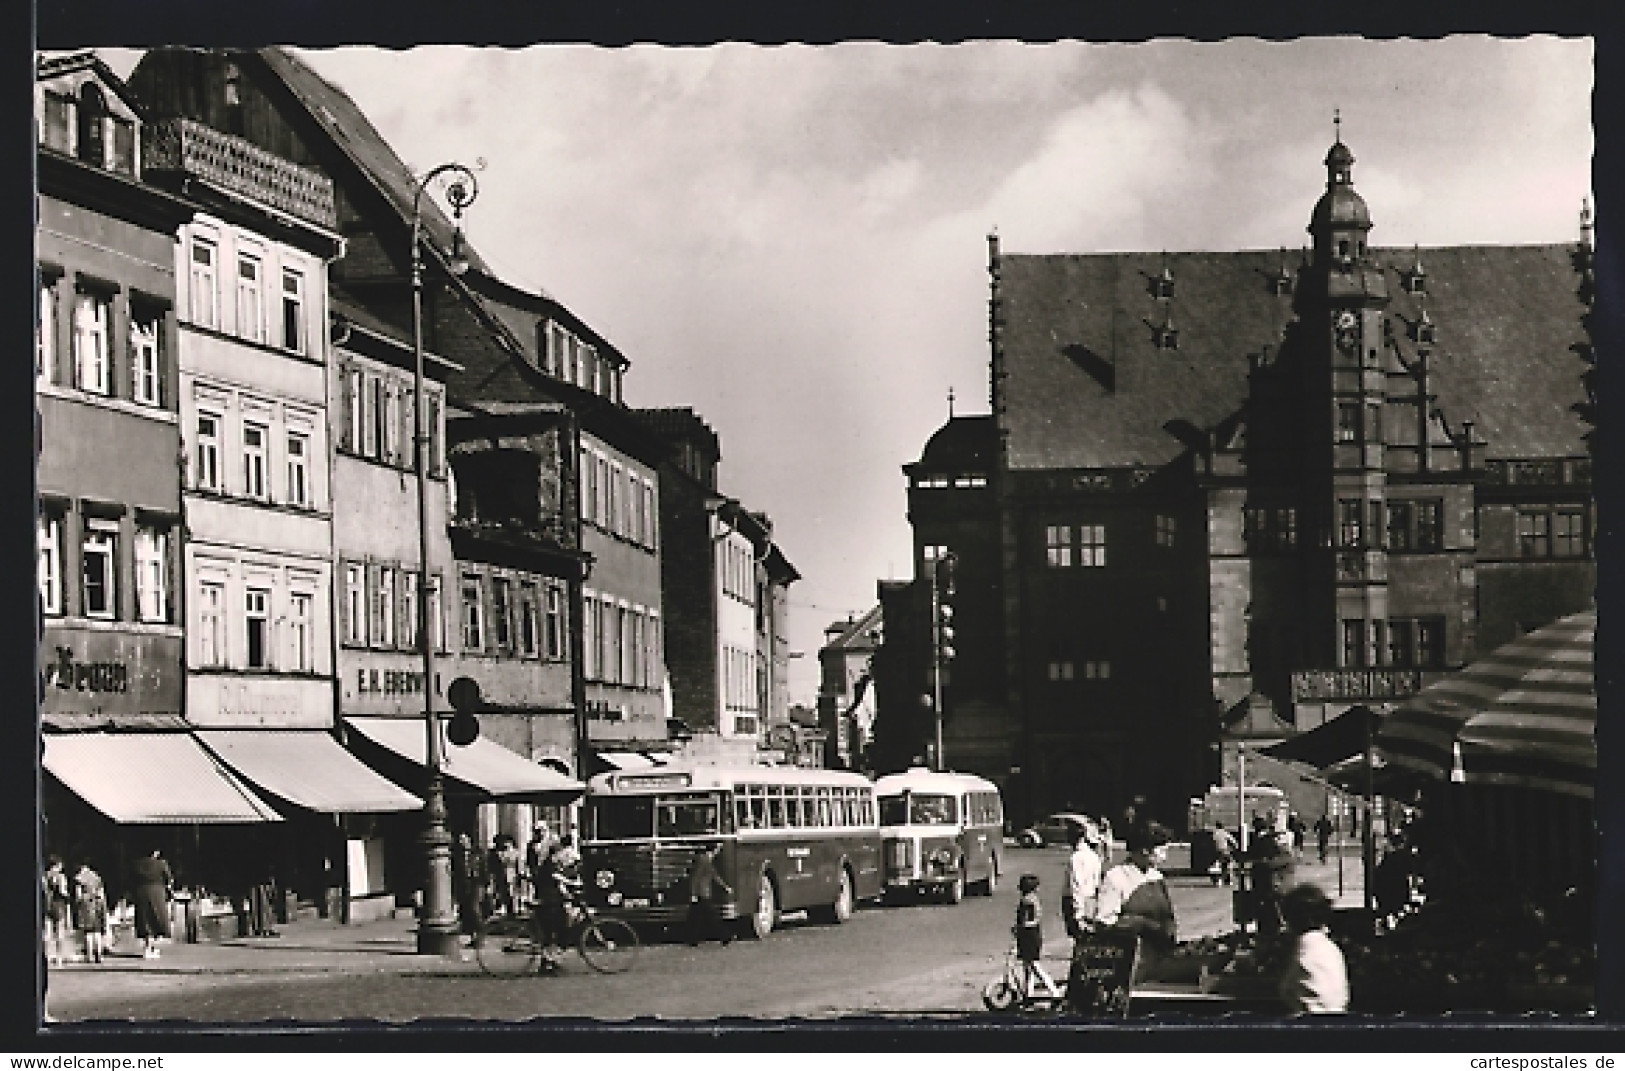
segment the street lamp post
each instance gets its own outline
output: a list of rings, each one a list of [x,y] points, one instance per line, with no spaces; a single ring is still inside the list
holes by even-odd
[[[417,932],[417,951],[421,954],[459,957],[458,929],[451,888],[451,837],[448,830],[442,771],[442,745],[434,704],[435,685],[434,642],[430,627],[429,515],[427,489],[431,435],[426,412],[422,311],[423,261],[421,246],[422,197],[431,182],[445,174],[453,175],[445,193],[456,221],[477,195],[478,187],[472,170],[456,162],[435,167],[416,183],[414,191],[411,242],[411,282],[413,306],[414,382],[414,457],[419,519],[418,639],[422,658],[427,780],[422,841],[425,857],[424,891]],[[455,235],[449,264],[453,272],[459,271],[460,229]]]

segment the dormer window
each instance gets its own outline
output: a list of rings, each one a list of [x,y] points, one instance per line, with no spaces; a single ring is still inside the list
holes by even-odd
[[[1174,279],[1169,268],[1165,264],[1159,276],[1153,280],[1153,289],[1155,297],[1160,300],[1168,300],[1174,296]]]
[[[43,95],[43,117],[41,129],[44,144],[49,148],[65,153],[73,153],[76,122],[76,103],[73,98],[46,90]]]
[[[1413,265],[1403,273],[1402,288],[1406,293],[1418,295],[1426,293],[1426,273],[1421,261],[1418,246],[1413,255]]]
[[[1283,251],[1283,260],[1276,275],[1272,278],[1272,291],[1277,296],[1291,295],[1293,289],[1293,277],[1285,264]]]
[[[1435,328],[1424,308],[1419,318],[1413,326],[1413,337],[1416,342],[1430,344],[1435,341]]]
[[[105,166],[104,123],[107,117],[105,99],[100,87],[92,82],[86,82],[81,88],[78,106],[77,127],[77,154],[84,161],[98,167]]]
[[[1345,262],[1351,260],[1351,247],[1349,239],[1339,239],[1337,245],[1337,255],[1339,259]]]
[[[1171,314],[1165,320],[1163,324],[1155,329],[1154,340],[1157,348],[1163,350],[1174,350],[1178,348],[1178,330],[1175,326]]]
[[[223,96],[225,104],[233,106],[240,105],[240,70],[236,64],[227,62],[224,69],[223,86]]]

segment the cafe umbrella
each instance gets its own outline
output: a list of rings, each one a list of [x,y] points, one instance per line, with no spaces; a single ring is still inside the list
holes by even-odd
[[[1533,789],[1590,799],[1593,795],[1596,773],[1595,610],[1567,616],[1497,648],[1490,655],[1425,688],[1378,726],[1378,746],[1391,762],[1445,780]]]

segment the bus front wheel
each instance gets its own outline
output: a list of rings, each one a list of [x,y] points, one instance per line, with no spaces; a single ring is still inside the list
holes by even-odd
[[[758,939],[765,939],[772,931],[776,925],[778,912],[776,892],[771,877],[765,873],[760,876],[758,898],[756,908],[751,918],[751,934]]]
[[[943,898],[949,904],[958,904],[963,900],[965,891],[965,883],[962,875],[955,878],[952,882],[943,888]]]

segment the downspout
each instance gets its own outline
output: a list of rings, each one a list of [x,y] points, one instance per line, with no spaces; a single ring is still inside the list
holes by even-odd
[[[588,747],[588,736],[584,668],[584,582],[590,570],[590,563],[578,557],[576,568],[571,570],[567,583],[569,614],[569,650],[571,669],[571,700],[574,719],[575,753],[574,771],[578,780],[584,780]],[[574,549],[579,553],[583,550],[580,458],[581,454],[579,421],[574,409],[564,407],[566,456],[560,470],[568,482],[564,498],[572,512],[567,522],[574,537]]]

